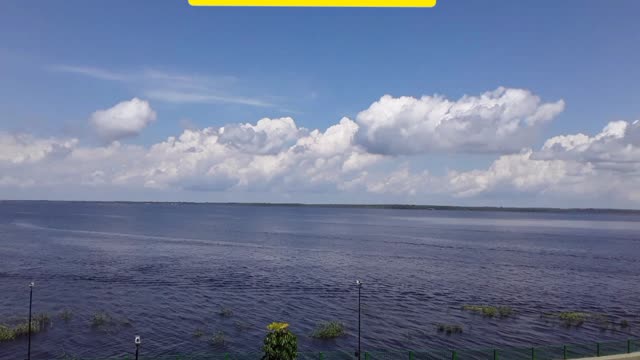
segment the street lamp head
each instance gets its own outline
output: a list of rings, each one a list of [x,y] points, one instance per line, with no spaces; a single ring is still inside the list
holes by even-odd
[[[141,337],[139,336],[135,336],[134,342],[136,345],[140,345],[141,343]]]
[[[362,284],[363,283],[359,280],[356,280],[356,284],[359,288]]]
[[[35,286],[35,284],[32,280],[32,282],[30,282],[29,287],[31,288]]]

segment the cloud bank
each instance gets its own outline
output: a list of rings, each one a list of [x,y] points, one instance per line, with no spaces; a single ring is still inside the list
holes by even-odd
[[[434,199],[448,199],[453,203],[470,199],[499,199],[522,196],[549,198],[559,206],[565,206],[558,199],[577,199],[596,206],[640,206],[640,121],[616,121],[608,123],[598,135],[569,134],[552,137],[535,149],[536,133],[564,109],[564,101],[544,102],[528,90],[501,88],[479,95],[450,100],[440,96],[425,96],[420,98],[384,96],[352,119],[345,118],[324,130],[310,130],[299,126],[293,118],[263,118],[256,122],[188,130],[179,135],[148,146],[124,144],[117,139],[137,134],[156,118],[155,113],[147,101],[134,98],[93,114],[89,120],[104,137],[114,141],[102,146],[87,145],[77,138],[39,138],[26,134],[0,133],[0,189],[76,186],[117,189],[149,189],[209,193],[327,194],[327,201],[337,202],[346,195],[385,196],[398,202],[427,203]],[[452,163],[443,174],[415,168],[414,164],[436,154],[461,154],[478,152],[495,154],[496,159],[485,168],[458,171]]]

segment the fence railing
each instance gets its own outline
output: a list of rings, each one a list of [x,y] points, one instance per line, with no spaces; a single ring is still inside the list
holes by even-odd
[[[502,348],[472,349],[407,350],[389,351],[382,350],[364,351],[361,355],[361,360],[553,360],[576,359],[588,357],[595,357],[631,353],[640,351],[640,338],[620,341],[598,342],[583,344],[566,344],[546,346]],[[172,355],[146,356],[142,350],[138,360],[261,360],[263,353],[217,353],[182,355]],[[356,359],[354,352],[346,351],[321,351],[319,352],[299,352],[296,360],[352,360]],[[107,360],[134,360],[134,356],[110,358]],[[108,359],[95,359],[94,360],[106,360]]]

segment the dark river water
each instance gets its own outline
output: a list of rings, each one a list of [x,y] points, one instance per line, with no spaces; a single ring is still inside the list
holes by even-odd
[[[144,355],[260,351],[267,323],[286,320],[298,336],[300,351],[355,350],[357,342],[357,291],[355,280],[362,279],[362,348],[368,349],[481,348],[499,346],[524,346],[626,339],[640,336],[640,216],[631,214],[538,213],[229,205],[32,202],[0,202],[0,324],[28,316],[29,282],[35,280],[33,313],[48,313],[53,321],[49,329],[33,337],[32,358],[47,359],[68,355],[102,357],[131,354],[134,335],[142,335]],[[568,328],[541,314],[560,311],[579,311],[604,314],[615,324],[627,319],[629,327],[611,326],[607,329],[589,322],[578,328]],[[517,314],[509,319],[489,319],[462,310],[464,304],[510,305]],[[335,320],[345,323],[347,335],[334,340],[319,340],[309,337],[317,323]],[[25,359],[26,341],[22,339],[0,343],[0,359]],[[449,335],[436,331],[437,323],[461,324],[464,333]],[[113,321],[98,328],[90,325],[95,312],[107,312]],[[225,345],[212,345],[210,338],[219,330],[225,333]],[[67,322],[58,314],[66,309],[74,315]],[[232,316],[220,316],[221,307],[232,311]],[[201,329],[205,336],[194,337],[195,329]]]

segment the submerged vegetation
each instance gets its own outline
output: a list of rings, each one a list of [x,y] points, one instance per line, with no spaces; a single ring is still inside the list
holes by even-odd
[[[230,317],[233,315],[233,311],[230,308],[226,307],[221,307],[218,313],[220,316],[225,317]]]
[[[27,335],[29,331],[29,323],[28,319],[26,319],[13,326],[0,324],[0,342],[9,341]],[[48,315],[43,313],[44,314],[38,314],[33,317],[31,321],[31,330],[32,334],[40,332],[45,330],[51,325],[51,321]]]
[[[225,338],[225,334],[223,331],[219,331],[215,333],[214,333],[210,341],[212,345],[217,346],[224,346],[226,342]]]
[[[100,327],[112,323],[112,319],[110,315],[104,312],[98,312],[93,315],[93,316],[91,320],[91,326],[94,327]]]
[[[59,314],[60,319],[61,319],[66,322],[70,321],[72,319],[73,315],[73,314],[70,310],[66,309],[63,309]]]
[[[193,333],[193,337],[197,338],[201,338],[204,334],[204,331],[202,329],[198,328],[196,328]]]
[[[463,327],[462,325],[454,324],[437,324],[437,328],[438,332],[445,333],[448,335],[454,334],[458,334],[463,332]]]
[[[466,311],[470,311],[471,312],[480,314],[486,317],[495,318],[493,317],[506,318],[513,316],[514,312],[512,308],[507,306],[500,306],[478,305],[463,305],[462,309]]]
[[[331,321],[319,324],[318,324],[316,328],[312,334],[312,337],[320,339],[330,339],[334,338],[339,337],[345,334],[344,326],[341,322],[335,321]]]

